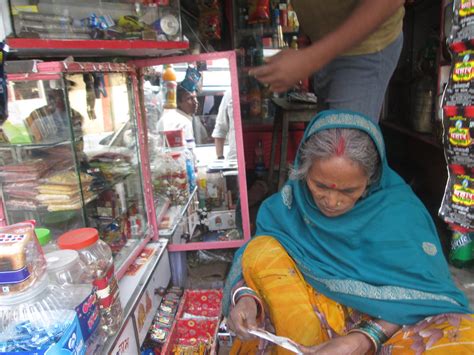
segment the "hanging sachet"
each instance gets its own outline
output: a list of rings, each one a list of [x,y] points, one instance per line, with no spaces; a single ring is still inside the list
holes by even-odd
[[[447,162],[450,166],[452,164],[461,165],[467,167],[474,167],[474,147],[473,143],[474,135],[474,106],[468,106],[464,107],[458,106],[445,106],[443,109],[443,121],[444,135],[443,140],[445,153]]]
[[[445,92],[443,106],[474,106],[474,51],[470,50],[454,55],[448,84]]]
[[[468,42],[474,38],[474,2],[471,0],[455,0],[453,3],[453,24],[451,30],[451,32],[448,37],[448,41],[450,45],[460,42]]]
[[[474,228],[474,177],[473,170],[460,165],[448,165],[449,172],[448,181],[439,213],[445,222],[459,226],[470,230]]]

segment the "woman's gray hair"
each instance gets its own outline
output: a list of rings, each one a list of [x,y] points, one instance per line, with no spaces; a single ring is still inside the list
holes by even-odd
[[[314,161],[319,159],[323,160],[336,156],[343,156],[358,164],[362,167],[369,179],[368,185],[370,185],[379,180],[381,167],[379,153],[373,141],[368,134],[357,129],[335,128],[321,131],[313,135],[303,146],[301,151],[299,168],[291,170],[290,179],[297,180],[305,180]]]

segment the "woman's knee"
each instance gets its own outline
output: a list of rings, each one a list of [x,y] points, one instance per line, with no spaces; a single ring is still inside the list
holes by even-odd
[[[281,255],[283,253],[287,253],[283,246],[274,238],[270,236],[258,236],[251,240],[247,246],[243,254],[242,259],[242,265],[244,269],[252,268],[256,268],[260,269],[268,264],[269,258],[273,258],[277,255]]]

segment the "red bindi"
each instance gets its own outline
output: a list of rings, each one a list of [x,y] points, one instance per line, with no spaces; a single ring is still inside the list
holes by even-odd
[[[332,184],[331,183],[330,188],[334,189],[338,186],[336,184]]]

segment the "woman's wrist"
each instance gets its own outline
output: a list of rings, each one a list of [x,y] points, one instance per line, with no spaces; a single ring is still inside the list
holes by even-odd
[[[235,306],[239,301],[240,300],[246,298],[252,298],[254,301],[257,307],[257,319],[261,321],[263,321],[264,317],[264,309],[263,304],[258,295],[253,289],[243,286],[245,287],[240,287],[236,289],[233,293],[232,298],[232,305]]]
[[[353,339],[355,344],[353,353],[356,354],[366,354],[370,352],[371,350],[375,351],[375,347],[373,342],[372,339],[365,334],[361,332],[352,332],[346,336],[349,337]]]

